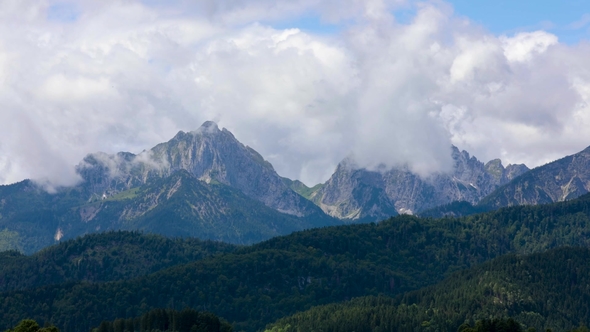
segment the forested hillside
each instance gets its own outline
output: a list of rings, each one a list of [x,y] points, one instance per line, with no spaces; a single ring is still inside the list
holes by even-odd
[[[99,324],[102,320],[138,316],[154,308],[182,309],[187,306],[202,311],[210,311],[230,321],[237,330],[254,331],[277,319],[317,305],[341,301],[360,296],[381,294],[393,296],[439,282],[452,273],[475,265],[507,253],[531,253],[566,245],[590,247],[590,197],[586,196],[578,200],[541,206],[520,206],[463,218],[423,219],[410,216],[401,216],[376,224],[342,226],[305,231],[274,239],[229,253],[170,268],[147,276],[130,280],[97,284],[82,283],[57,285],[34,289],[4,293],[0,295],[0,321],[7,326],[14,324],[24,317],[53,322],[65,331],[84,331]]]
[[[216,316],[210,313],[197,311],[192,309],[185,309],[181,311],[174,310],[154,309],[143,315],[124,319],[120,318],[113,321],[103,321],[98,327],[91,330],[91,332],[149,332],[153,331],[168,332],[232,332],[233,330],[230,324],[225,321],[221,320]]]
[[[156,235],[148,235],[135,232],[127,232],[120,231],[98,234],[93,234],[67,241],[45,249],[28,257],[15,251],[0,252],[0,292],[32,288],[47,285],[78,281],[99,282],[129,279],[149,274],[171,266],[187,263],[216,254],[234,251],[236,246],[219,242],[205,241],[190,238],[184,239],[170,239]]]
[[[526,328],[534,328],[539,332],[549,328],[555,331],[565,331],[576,328],[581,324],[590,325],[590,248],[559,248],[547,252],[525,256],[506,255],[465,271],[457,272],[438,284],[405,294],[396,298],[376,297],[361,297],[348,302],[316,307],[310,310],[282,319],[268,327],[266,331],[301,332],[325,331],[336,332],[353,331],[357,332],[382,331],[456,331],[464,322],[473,326],[475,321],[492,317],[499,318],[512,317]]]

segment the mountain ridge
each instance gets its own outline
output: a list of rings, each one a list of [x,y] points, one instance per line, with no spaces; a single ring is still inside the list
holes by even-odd
[[[590,191],[590,147],[588,147],[579,152],[559,159],[544,165],[535,168],[514,179],[498,189],[482,200],[479,204],[491,208],[496,208],[515,205],[538,204],[563,201],[578,197]]]
[[[220,130],[215,122],[207,121],[198,129],[189,133],[181,131],[171,139],[137,155],[121,152],[114,155],[109,155],[100,153],[88,155],[77,167],[77,171],[89,185],[94,195],[112,195],[120,191],[144,184],[149,178],[169,176],[176,171],[184,169],[199,179],[208,183],[215,181],[237,188],[247,195],[280,212],[301,217],[320,213],[319,209],[313,204],[296,193],[287,186],[271,165],[255,150],[241,143],[226,129]]]
[[[32,181],[26,181],[0,188],[0,249],[16,249],[29,253],[60,240],[105,230],[141,230],[169,236],[196,236],[201,238],[240,244],[248,244],[303,229],[341,224],[338,220],[328,216],[312,202],[297,193],[277,174],[272,165],[253,149],[240,143],[226,128],[221,130],[214,122],[208,121],[196,130],[189,132],[180,131],[173,138],[139,154],[124,152],[109,154],[98,152],[87,155],[75,168],[83,181],[76,186],[59,188],[51,193],[43,190]]]
[[[484,164],[465,151],[461,151],[453,145],[450,153],[453,159],[453,171],[449,173],[435,173],[425,178],[413,173],[406,167],[395,167],[385,171],[372,171],[361,168],[355,168],[353,160],[344,159],[337,167],[332,177],[309,197],[329,215],[343,219],[379,219],[402,213],[412,214],[424,210],[456,201],[464,200],[474,204],[500,186],[529,170],[525,165],[509,165],[505,168],[499,159],[495,159]]]
[[[0,188],[0,201],[7,203],[0,207],[0,243],[3,249],[17,249],[29,254],[63,239],[70,239],[80,235],[111,230],[140,230],[173,237],[193,236],[198,238],[241,244],[249,244],[302,229],[341,224],[338,220],[327,216],[320,211],[316,214],[305,217],[299,217],[279,212],[249,197],[236,188],[220,183],[209,183],[199,180],[187,171],[182,169],[167,177],[149,179],[144,185],[121,191],[109,196],[100,197],[96,195],[89,201],[85,199],[87,192],[83,186],[64,189],[54,194],[50,194],[37,187],[30,181]]]

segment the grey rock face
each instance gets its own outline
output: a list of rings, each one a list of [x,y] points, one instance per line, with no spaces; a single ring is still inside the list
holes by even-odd
[[[254,150],[242,144],[226,129],[220,130],[215,123],[208,121],[195,131],[186,133],[181,131],[172,139],[140,154],[120,153],[113,155],[98,153],[87,156],[77,169],[93,195],[108,195],[140,185],[154,177],[165,177],[179,170],[185,170],[199,179],[208,183],[216,181],[238,189],[248,196],[262,202],[266,205],[281,212],[297,216],[304,216],[323,213],[315,205],[290,189],[267,161]]]
[[[484,199],[480,204],[495,208],[517,205],[550,203],[563,201],[575,198],[584,194],[590,191],[590,146],[584,150],[574,155],[568,156],[548,164],[536,168],[519,177],[515,177],[512,181],[497,190]]]
[[[345,160],[339,164],[333,176],[313,195],[312,200],[318,204],[326,214],[330,215],[337,218],[355,220],[370,218],[376,216],[385,217],[393,216],[398,214],[394,205],[389,198],[383,185],[383,179],[382,174],[375,172],[370,172],[363,170],[355,170],[349,160]]]
[[[511,181],[515,178],[529,171],[530,170],[526,165],[522,164],[516,164],[512,165],[508,165],[506,168],[506,172],[505,173],[508,180]]]
[[[464,151],[459,151],[456,147],[452,147],[452,157],[454,161],[453,171],[449,173],[439,173],[423,178],[413,173],[406,168],[396,168],[383,172],[370,171],[365,169],[355,169],[349,160],[342,161],[333,175],[312,198],[326,213],[332,216],[344,219],[361,219],[366,218],[381,219],[399,213],[413,213],[455,201],[467,201],[475,203],[511,179],[527,171],[527,167],[523,165],[510,165],[505,168],[499,159],[491,161],[485,165]]]

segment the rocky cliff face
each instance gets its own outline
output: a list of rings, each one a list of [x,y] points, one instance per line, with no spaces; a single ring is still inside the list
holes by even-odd
[[[149,179],[168,176],[179,170],[185,170],[199,179],[208,183],[215,182],[228,185],[280,212],[298,216],[306,216],[323,213],[316,206],[289,188],[275,171],[270,163],[264,160],[262,156],[249,147],[242,145],[227,129],[220,130],[214,122],[206,122],[194,132],[180,132],[172,139],[138,155],[127,153],[112,155],[97,153],[87,156],[77,169],[85,181],[91,196],[109,196],[121,191],[143,184]]]
[[[577,197],[590,191],[590,146],[584,150],[574,155],[568,156],[543,166],[538,167],[515,179],[497,190],[481,201],[480,205],[492,208],[496,208],[508,206],[528,204],[538,204],[563,201]]]
[[[434,174],[427,178],[423,178],[411,172],[406,168],[396,168],[383,172],[370,171],[365,169],[356,169],[348,159],[340,163],[332,177],[316,192],[312,196],[312,200],[317,204],[329,215],[344,219],[380,219],[399,213],[412,213],[455,201],[465,201],[476,203],[495,189],[528,170],[525,165],[510,165],[505,168],[499,159],[493,160],[485,164],[472,157],[465,151],[460,151],[454,146],[451,154],[454,161],[453,172]]]
[[[356,170],[350,160],[345,160],[337,166],[336,171],[328,181],[316,192],[311,195],[311,199],[319,205],[325,213],[337,218],[354,220],[373,219],[375,216],[384,218],[398,214],[395,207],[387,195],[385,186],[383,186],[383,175],[377,172],[371,172],[364,170]]]

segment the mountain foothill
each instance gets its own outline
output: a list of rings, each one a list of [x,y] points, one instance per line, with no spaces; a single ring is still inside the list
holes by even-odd
[[[238,141],[231,132],[209,121],[193,132],[180,132],[169,141],[139,153],[90,153],[75,167],[81,182],[49,192],[31,179],[0,187],[0,329],[26,330],[26,326],[42,330],[113,332],[176,331],[467,331],[583,331],[590,320],[590,148],[534,169],[521,165],[503,165],[499,158],[485,163],[453,146],[448,149],[454,164],[451,172],[421,176],[402,166],[378,172],[357,167],[353,159],[345,158],[325,183],[309,187],[299,181],[281,177],[259,153]]]

